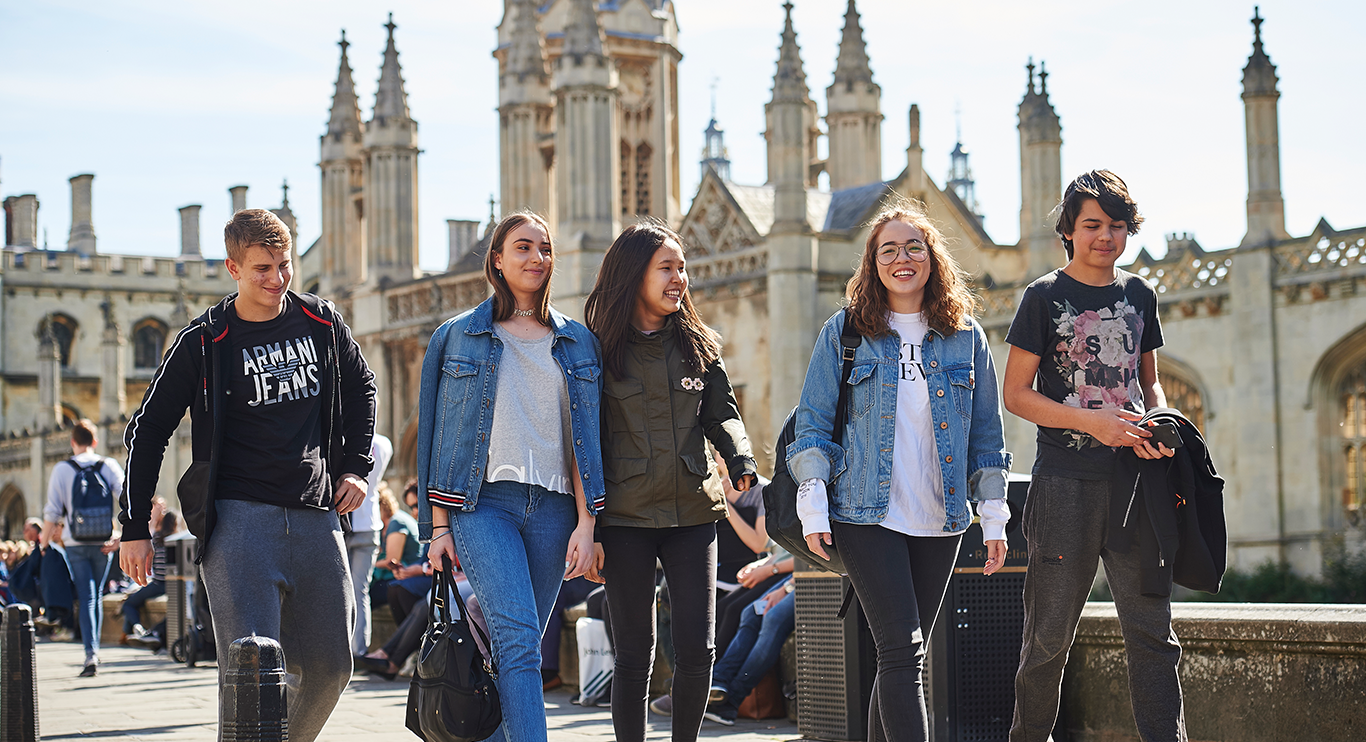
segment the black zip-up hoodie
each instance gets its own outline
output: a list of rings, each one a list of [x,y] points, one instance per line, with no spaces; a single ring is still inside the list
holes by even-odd
[[[141,406],[131,419],[124,434],[128,455],[120,516],[124,541],[150,540],[148,522],[165,449],[188,408],[191,418],[193,461],[176,488],[188,528],[198,539],[201,560],[217,519],[214,506],[216,474],[221,457],[234,454],[219,449],[223,424],[227,354],[229,331],[228,309],[238,296],[235,292],[204,312],[177,335],[145,393]],[[376,388],[373,375],[345,323],[331,302],[311,294],[289,291],[289,296],[312,322],[312,339],[321,352],[324,373],[321,394],[326,406],[321,416],[323,457],[332,482],[347,473],[366,479],[374,463],[369,455],[374,429]],[[319,507],[331,508],[331,495]]]
[[[1182,443],[1173,456],[1153,460],[1141,459],[1128,447],[1119,453],[1112,483],[1111,518],[1107,547],[1124,554],[1136,547],[1141,560],[1140,593],[1158,597],[1170,596],[1172,583],[1208,593],[1218,593],[1226,566],[1227,536],[1223,500],[1224,481],[1215,470],[1199,430],[1175,409],[1160,408],[1150,411],[1144,420],[1176,424]]]

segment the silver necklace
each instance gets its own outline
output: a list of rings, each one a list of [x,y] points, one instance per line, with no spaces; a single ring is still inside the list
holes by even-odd
[[[513,315],[521,317],[532,317],[536,312],[532,309],[514,309]]]

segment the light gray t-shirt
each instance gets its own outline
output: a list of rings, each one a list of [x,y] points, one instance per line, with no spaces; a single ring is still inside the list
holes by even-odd
[[[510,481],[538,485],[552,491],[572,495],[569,460],[572,454],[567,445],[572,437],[567,389],[562,371],[550,352],[555,335],[551,331],[541,339],[523,340],[495,325],[494,331],[504,345],[499,367],[486,477],[487,481]]]

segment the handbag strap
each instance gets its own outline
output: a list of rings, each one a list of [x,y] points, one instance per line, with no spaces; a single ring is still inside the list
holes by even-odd
[[[497,674],[496,664],[492,658],[493,650],[490,639],[477,622],[469,619],[467,606],[460,606],[458,620],[453,619],[448,597],[459,595],[454,583],[454,570],[449,556],[443,556],[443,569],[434,571],[433,578],[432,599],[429,606],[429,626],[439,620],[447,625],[464,623],[476,633],[490,653],[486,663],[488,671],[492,676]]]
[[[852,373],[856,350],[862,342],[862,335],[851,325],[849,308],[844,309],[844,323],[840,338],[842,349],[842,371],[831,438],[832,442],[841,443],[844,431],[848,394],[848,383]]]

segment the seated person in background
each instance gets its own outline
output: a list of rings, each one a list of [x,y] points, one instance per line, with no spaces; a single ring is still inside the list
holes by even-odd
[[[28,604],[32,609],[32,615],[36,620],[39,616],[39,612],[43,605],[39,580],[42,558],[40,543],[42,520],[35,518],[30,518],[24,523],[22,543],[25,547],[25,556],[19,559],[10,570],[8,589],[14,602]]]
[[[753,602],[791,574],[794,568],[794,560],[786,551],[775,545],[772,554],[749,564],[742,568],[737,575],[740,588],[718,600],[716,613],[717,619],[715,643],[718,656],[724,654],[737,631],[744,612]]]
[[[165,594],[166,550],[165,538],[179,531],[179,520],[176,512],[165,509],[165,501],[157,497],[153,504],[151,524],[153,549],[153,574],[150,582],[126,597],[122,607],[124,619],[124,643],[157,651],[164,643],[164,622],[161,634],[145,629],[140,622],[140,609],[148,600]]]
[[[726,520],[717,523],[718,570],[717,575],[718,588],[726,590],[722,583],[731,586],[735,585],[738,571],[746,565],[763,556],[768,542],[762,492],[767,480],[762,478],[752,487],[744,491],[737,490],[732,486],[726,464],[719,455],[713,454],[728,506]]]
[[[415,519],[399,506],[398,502],[387,487],[376,492],[383,528],[382,550],[377,559],[373,574],[370,592],[372,605],[383,605],[387,603],[388,587],[395,579],[395,575],[389,568],[390,563],[411,564],[418,561],[421,546],[418,540],[418,527]],[[410,489],[416,485],[410,482]]]
[[[722,658],[715,665],[705,718],[727,726],[733,725],[740,705],[779,659],[783,643],[795,628],[795,600],[791,575],[751,603],[742,613],[738,630]]]

